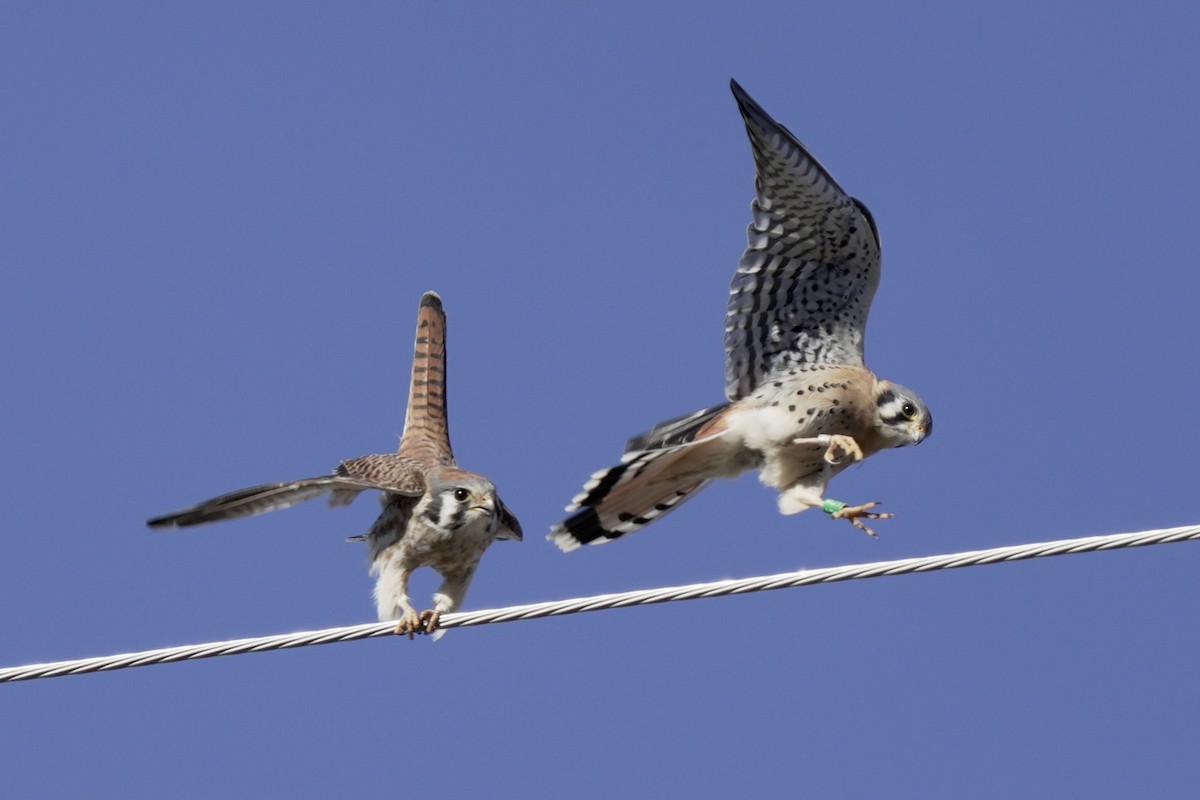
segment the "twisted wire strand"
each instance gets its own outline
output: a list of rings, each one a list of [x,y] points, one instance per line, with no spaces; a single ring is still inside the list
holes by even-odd
[[[940,555],[807,570],[756,577],[634,591],[444,615],[439,627],[448,629],[703,598],[725,596],[835,582],[925,572],[1089,552],[1147,546],[1200,539],[1200,525],[1043,542]],[[391,636],[395,629],[394,621],[242,639],[0,669],[0,682],[11,682],[113,670],[164,663]]]

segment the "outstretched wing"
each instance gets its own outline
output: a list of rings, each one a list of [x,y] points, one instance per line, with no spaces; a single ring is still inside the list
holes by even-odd
[[[424,491],[424,483],[419,465],[397,455],[370,455],[343,462],[332,475],[279,483],[269,483],[234,491],[200,503],[190,508],[151,519],[147,524],[153,528],[184,527],[250,516],[290,507],[328,493],[330,506],[344,505],[353,501],[361,491],[372,489],[410,496],[420,496]]]
[[[344,493],[349,492],[349,500],[365,489],[380,488],[367,482],[333,476],[328,476],[283,483],[265,484],[235,491],[200,503],[190,508],[148,520],[148,526],[154,528],[183,527],[255,515],[292,506],[327,493],[332,493],[331,502],[336,498],[342,504],[348,501]]]
[[[497,539],[521,541],[523,538],[523,532],[519,521],[513,512],[497,497],[499,521],[500,521],[500,527]]]
[[[732,401],[748,395],[768,377],[803,363],[863,364],[863,344],[868,313],[880,276],[880,243],[874,223],[864,204],[849,196],[788,129],[776,122],[736,82],[730,82],[749,136],[756,166],[756,197],[752,204],[753,220],[748,229],[748,244],[732,281],[725,326],[726,368],[726,396]]]
[[[410,390],[404,430],[399,447],[399,453],[420,463],[427,469],[435,466],[455,464],[449,437],[446,395],[446,318],[440,296],[431,291],[423,295],[419,306]]]

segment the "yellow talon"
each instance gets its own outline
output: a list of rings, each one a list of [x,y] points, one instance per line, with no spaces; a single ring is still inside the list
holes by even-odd
[[[423,632],[423,621],[415,612],[409,611],[404,614],[399,621],[395,633],[402,636],[407,635],[411,641],[414,637],[414,633]]]
[[[894,514],[886,512],[873,512],[868,510],[880,504],[876,500],[857,506],[845,506],[835,511],[830,512],[830,516],[835,519],[845,519],[849,521],[855,526],[874,538],[877,534],[861,520],[866,519],[886,519],[894,517]]]
[[[830,442],[824,456],[824,460],[831,465],[838,465],[849,456],[851,462],[859,461],[864,458],[863,452],[860,446],[852,437],[840,434],[830,436]]]

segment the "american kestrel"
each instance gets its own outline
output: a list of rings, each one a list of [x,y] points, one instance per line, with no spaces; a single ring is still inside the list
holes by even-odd
[[[382,512],[367,533],[350,539],[367,542],[372,575],[378,577],[374,591],[379,620],[399,619],[397,634],[434,633],[442,614],[460,608],[481,558],[494,539],[522,540],[522,531],[517,519],[501,500],[493,483],[483,476],[457,468],[449,440],[446,398],[446,320],[440,296],[428,291],[420,301],[411,384],[404,429],[397,453],[368,455],[341,462],[332,475],[250,487],[211,499],[191,508],[149,520],[152,528],[182,527],[252,515],[289,507],[328,492],[330,506],[347,505],[364,489],[381,490]],[[434,595],[434,608],[418,613],[408,598],[409,575],[422,565],[434,568],[445,580]]]
[[[863,520],[890,517],[870,510],[876,503],[853,506],[824,497],[829,480],[850,465],[886,448],[918,444],[933,431],[930,410],[914,391],[875,376],[863,363],[865,322],[880,278],[880,244],[877,229],[865,205],[848,195],[787,128],[777,123],[735,81],[730,81],[753,148],[757,189],[746,248],[732,281],[725,325],[727,402],[664,422],[628,442],[620,464],[595,473],[567,509],[572,515],[552,529],[550,538],[565,551],[622,537],[664,515],[713,480],[758,468],[762,482],[779,491],[779,510],[786,515],[817,507],[872,534]]]

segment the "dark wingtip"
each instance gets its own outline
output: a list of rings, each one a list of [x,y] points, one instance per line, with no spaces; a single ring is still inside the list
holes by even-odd
[[[147,521],[147,526],[152,529],[175,529],[189,527],[218,521],[221,517],[214,518],[211,514],[197,513],[197,509],[191,509],[184,511],[153,518]]]
[[[833,177],[792,132],[773,117],[738,84],[735,80],[731,79],[730,85],[751,139],[752,148],[757,151],[765,145],[756,138],[764,134],[779,133],[789,139],[820,171],[825,179],[841,193],[849,196]],[[774,145],[770,145],[771,149],[779,149]],[[757,132],[752,129],[757,128]]]
[[[730,88],[744,117],[752,114],[765,117],[772,122],[775,122],[735,79],[730,78]]]
[[[523,531],[519,521],[513,512],[500,500],[499,505],[500,519],[502,524],[513,534],[512,540],[519,541],[523,541]]]
[[[795,137],[766,112],[735,80],[731,79],[730,86],[738,106],[739,111],[748,129],[752,126],[764,132],[768,132],[774,128],[781,130],[794,139]]]

